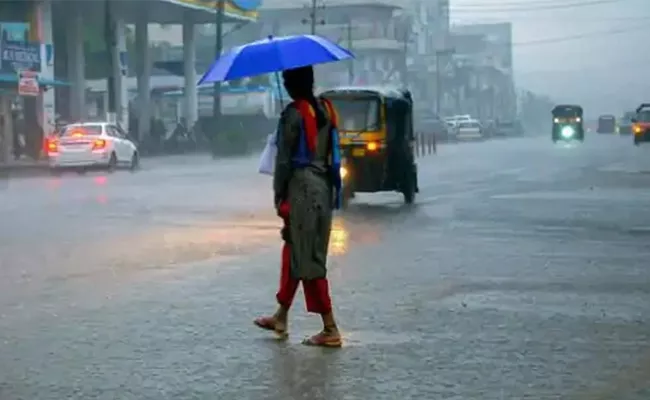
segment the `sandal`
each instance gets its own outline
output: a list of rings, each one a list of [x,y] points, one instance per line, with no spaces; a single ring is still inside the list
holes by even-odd
[[[288,337],[288,333],[286,328],[282,328],[278,327],[277,320],[273,317],[261,317],[254,320],[254,324],[258,327],[262,329],[274,332],[278,338],[284,339]]]
[[[330,333],[322,331],[317,334],[303,340],[302,344],[309,346],[321,347],[332,348],[338,348],[342,347],[342,339],[340,333]]]

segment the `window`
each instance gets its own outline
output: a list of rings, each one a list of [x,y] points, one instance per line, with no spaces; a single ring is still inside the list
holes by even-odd
[[[639,112],[636,119],[640,122],[650,122],[650,109],[646,109]]]
[[[99,124],[95,125],[69,125],[63,128],[59,135],[62,137],[85,136],[98,136],[102,134],[102,126]]]
[[[374,98],[354,99],[333,98],[332,102],[338,114],[339,120],[339,128],[343,131],[359,132],[366,131],[376,131],[380,129],[380,104],[379,100]]]

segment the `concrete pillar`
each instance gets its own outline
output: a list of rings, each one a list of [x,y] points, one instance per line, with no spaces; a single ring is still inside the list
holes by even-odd
[[[41,50],[41,70],[40,77],[49,80],[54,80],[54,53],[52,20],[52,5],[51,0],[43,0],[35,5],[36,9],[38,30],[40,34]],[[41,95],[37,103],[40,107],[37,113],[40,117],[39,123],[43,129],[44,136],[54,132],[55,126],[55,89],[49,86]]]
[[[115,87],[115,91],[117,102],[117,121],[124,130],[128,132],[129,128],[129,102],[127,81],[128,73],[128,66],[126,42],[126,31],[123,19],[119,16],[115,16],[115,40],[116,46],[112,49],[113,53],[113,59],[116,61],[114,65]]]
[[[186,19],[183,24],[183,42],[184,64],[185,89],[184,94],[184,116],[190,128],[198,119],[197,77],[195,64],[196,58],[195,31],[195,26],[193,21]]]
[[[13,158],[12,149],[13,151],[13,134],[11,108],[11,101],[9,97],[0,95],[0,163],[9,163]]]
[[[138,96],[136,113],[138,113],[138,131],[137,133],[139,141],[143,141],[150,131],[151,107],[150,86],[151,64],[148,35],[148,22],[146,14],[143,11],[136,23],[136,39],[135,37],[137,76]]]
[[[85,95],[85,57],[83,43],[83,21],[81,12],[78,8],[74,7],[70,10],[69,22],[67,26],[68,64],[68,77],[70,84],[70,117],[72,121],[82,120],[86,118]]]

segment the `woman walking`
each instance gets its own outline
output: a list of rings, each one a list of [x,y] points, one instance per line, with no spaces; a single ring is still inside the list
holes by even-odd
[[[282,267],[280,285],[276,298],[279,305],[273,316],[257,318],[254,323],[261,328],[273,331],[282,338],[288,337],[288,314],[300,282],[302,282],[306,300],[307,311],[320,314],[323,324],[322,331],[306,339],[303,344],[327,347],[340,347],[342,343],[341,336],[334,317],[329,291],[326,263],[332,220],[332,210],[340,205],[340,160],[336,127],[336,114],[330,102],[324,99],[317,99],[313,93],[314,81],[314,69],[310,66],[283,71],[284,86],[293,100],[283,111],[278,128],[278,147],[273,184],[276,210],[285,223],[282,232],[284,243],[282,251]]]

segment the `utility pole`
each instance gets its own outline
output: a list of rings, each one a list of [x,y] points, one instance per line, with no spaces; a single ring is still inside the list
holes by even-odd
[[[324,19],[319,20],[317,17],[319,8],[324,8],[323,6],[319,6],[319,0],[311,0],[311,3],[309,7],[309,19],[303,19],[301,23],[305,24],[309,23],[310,27],[310,33],[315,36],[316,30],[317,25],[324,25],[325,23]]]
[[[317,0],[312,0],[310,17],[311,21],[311,29],[310,31],[312,35],[316,35],[316,16],[317,4]]]
[[[449,56],[454,53],[454,49],[445,49],[435,51],[436,75],[436,114],[440,117],[441,110],[442,96],[443,92],[441,89],[442,85],[441,72],[441,65],[440,61],[443,56]]]
[[[216,55],[215,59],[220,57],[223,51],[223,30],[225,6],[225,0],[217,0],[216,21],[215,19],[216,27],[215,50]],[[221,117],[221,82],[214,82],[213,101],[213,116],[216,123]]]
[[[115,71],[117,70],[116,65],[117,61],[114,56],[114,49],[117,45],[116,30],[115,22],[112,15],[111,0],[105,0],[104,7],[105,18],[104,20],[105,28],[104,26],[106,52],[108,60],[107,88],[108,98],[108,103],[106,108],[107,112],[107,119],[111,122],[117,122],[117,109],[116,82]]]
[[[353,34],[352,19],[348,20],[346,29],[347,33],[347,46],[349,51],[353,51],[352,47],[353,47]],[[354,82],[355,77],[354,68],[354,59],[349,59],[348,64],[349,83],[351,86]]]

